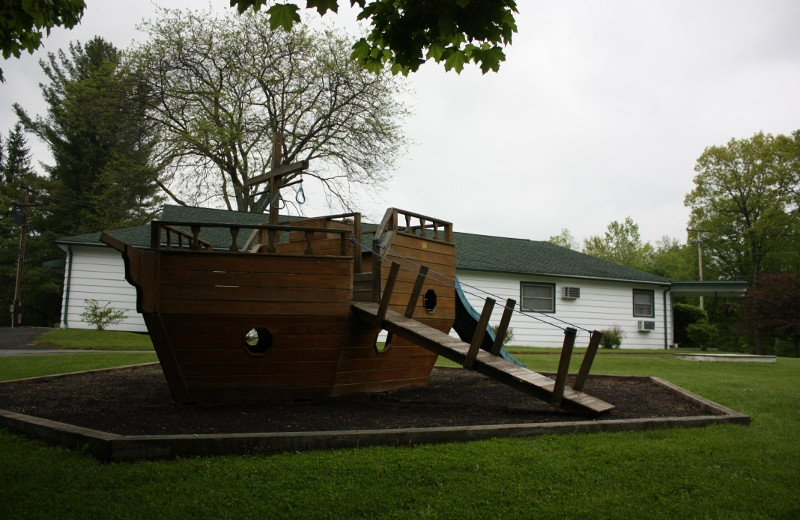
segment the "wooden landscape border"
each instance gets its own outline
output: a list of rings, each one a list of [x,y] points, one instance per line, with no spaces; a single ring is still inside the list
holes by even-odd
[[[44,441],[49,444],[76,450],[85,450],[100,461],[108,462],[165,459],[185,457],[231,455],[260,455],[317,450],[346,449],[374,446],[410,446],[451,442],[464,442],[497,438],[519,438],[553,434],[637,431],[682,427],[703,427],[714,424],[750,424],[750,417],[688,391],[661,378],[642,376],[612,376],[652,381],[702,406],[706,415],[679,417],[577,421],[445,427],[265,433],[152,435],[119,435],[0,409],[0,427],[13,433]]]

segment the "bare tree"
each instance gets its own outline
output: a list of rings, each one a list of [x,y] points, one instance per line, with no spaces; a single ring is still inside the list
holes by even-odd
[[[216,15],[201,11],[161,10],[157,19],[145,22],[142,27],[149,35],[149,40],[128,55],[151,91],[150,114],[160,134],[160,161],[165,173],[159,181],[166,193],[179,203],[223,203],[228,208],[243,211],[261,211],[274,196],[257,185],[247,186],[248,180],[266,173],[272,166],[272,134],[282,135],[280,165],[308,159],[312,168],[305,173],[323,182],[327,195],[341,207],[349,210],[353,189],[380,190],[399,153],[407,145],[400,126],[408,111],[398,98],[404,87],[400,79],[387,74],[370,74],[349,59],[351,42],[331,31],[316,31],[300,25],[291,31],[270,30],[261,13]]]

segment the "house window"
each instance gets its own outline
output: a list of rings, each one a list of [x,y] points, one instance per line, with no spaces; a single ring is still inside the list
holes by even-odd
[[[521,282],[521,309],[525,311],[550,312],[555,312],[555,284],[549,284],[531,283]]]
[[[654,317],[654,291],[650,290],[641,290],[633,289],[633,316],[638,317]]]

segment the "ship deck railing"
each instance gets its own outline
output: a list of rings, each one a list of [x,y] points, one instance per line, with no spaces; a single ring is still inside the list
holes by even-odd
[[[151,222],[151,241],[150,246],[152,250],[279,254],[296,254],[326,256],[352,256],[360,267],[361,257],[360,251],[353,244],[352,237],[360,235],[360,214],[350,213],[302,220],[274,225],[268,224],[240,224],[201,222],[157,221]],[[246,239],[248,234],[256,240]]]
[[[398,233],[449,243],[453,243],[453,224],[449,222],[424,215],[396,208],[388,208],[374,236],[374,240],[386,246],[391,239],[392,235]]]

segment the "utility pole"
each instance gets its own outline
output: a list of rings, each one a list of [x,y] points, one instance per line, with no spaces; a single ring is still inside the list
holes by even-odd
[[[702,245],[703,243],[702,234],[708,231],[698,229],[688,228],[687,227],[687,231],[697,233],[697,238],[696,242],[698,247],[698,259],[699,277],[699,281],[703,281],[703,252]],[[701,309],[704,309],[704,298],[701,294],[699,297],[699,305]]]
[[[23,204],[12,200],[12,205],[18,208],[22,208],[22,220],[16,275],[14,298],[11,308],[11,327],[19,327],[22,321],[21,308],[21,292],[22,272],[24,260],[27,234],[28,208],[40,205],[40,203],[34,202],[30,202],[30,190],[26,189]]]

